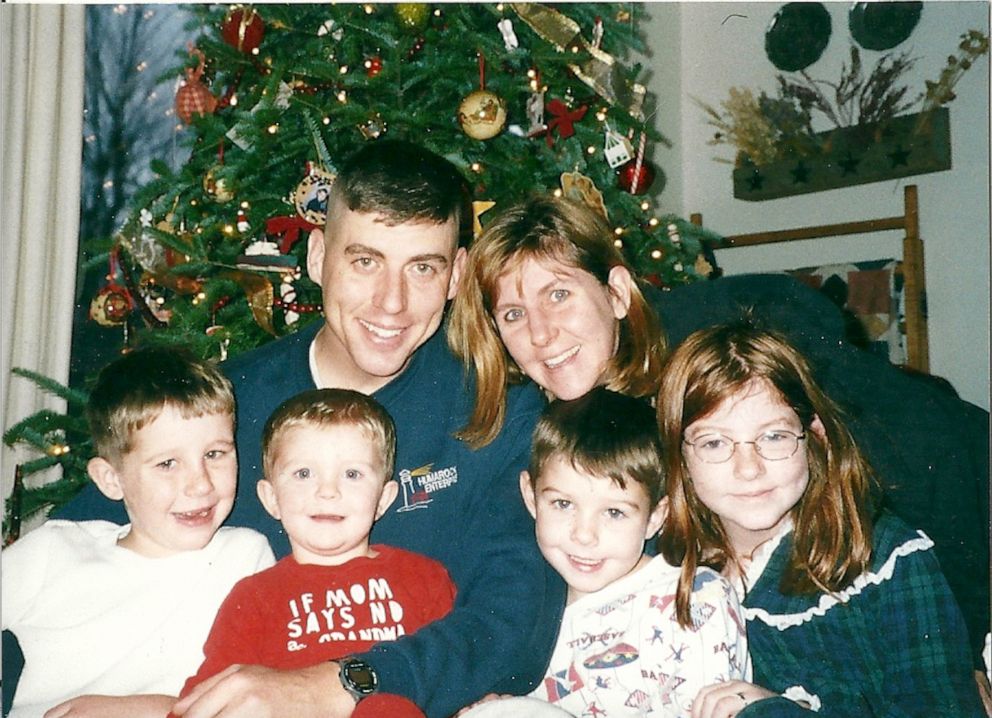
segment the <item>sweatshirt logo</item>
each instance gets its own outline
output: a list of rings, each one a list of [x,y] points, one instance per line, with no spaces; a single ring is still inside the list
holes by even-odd
[[[431,463],[412,470],[402,469],[399,473],[399,480],[401,485],[403,506],[399,507],[398,512],[408,511],[427,507],[432,501],[431,494],[449,487],[458,482],[458,473],[456,465],[434,470],[434,464]]]

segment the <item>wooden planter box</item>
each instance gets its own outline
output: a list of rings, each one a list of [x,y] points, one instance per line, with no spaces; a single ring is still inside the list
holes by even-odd
[[[733,169],[734,198],[748,201],[760,201],[946,170],[951,168],[950,126],[948,108],[934,109],[922,123],[920,114],[899,116],[884,124],[841,128],[817,134],[826,149],[823,154],[795,157],[760,166],[746,165]]]

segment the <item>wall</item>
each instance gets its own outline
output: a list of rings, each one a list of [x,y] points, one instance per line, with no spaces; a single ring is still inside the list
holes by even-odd
[[[733,85],[774,94],[776,69],[764,56],[764,32],[783,3],[690,3],[649,4],[645,32],[652,48],[649,90],[665,100],[657,126],[677,144],[675,149],[655,148],[655,155],[668,176],[668,186],[660,199],[661,208],[684,215],[700,211],[707,226],[724,235],[900,214],[904,184],[919,185],[921,235],[925,241],[931,372],[948,379],[964,399],[989,408],[989,249],[989,58],[985,55],[959,82],[951,109],[952,170],[762,202],[737,201],[732,194],[731,165],[714,161],[714,157],[733,158],[733,148],[706,144],[714,132],[693,97],[717,108]],[[988,2],[926,2],[914,33],[894,50],[908,49],[918,62],[904,77],[912,96],[923,90],[925,79],[936,79],[948,56],[956,50],[960,34],[971,28],[989,30]],[[718,251],[718,262],[728,274],[900,255],[900,236],[892,232],[877,245],[857,236]],[[825,53],[807,71],[815,78],[836,80],[851,47],[846,15],[852,3],[826,3],[834,29]],[[862,50],[862,59],[868,72],[883,53]]]

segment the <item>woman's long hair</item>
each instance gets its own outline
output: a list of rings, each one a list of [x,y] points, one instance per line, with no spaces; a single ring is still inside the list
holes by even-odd
[[[848,585],[868,567],[871,556],[873,515],[873,474],[842,419],[841,411],[817,386],[807,361],[780,334],[758,328],[748,320],[696,331],[674,350],[663,368],[656,406],[665,461],[669,513],[658,539],[659,550],[672,565],[682,565],[675,610],[682,625],[689,623],[689,601],[696,568],[703,564],[722,571],[730,563],[743,576],[740,563],[720,519],[698,499],[683,456],[684,431],[691,423],[712,413],[725,400],[755,385],[768,387],[797,413],[807,434],[806,447],[809,470],[809,484],[791,514],[794,525],[792,552],[780,584],[781,592],[792,595],[836,591]],[[815,417],[823,425],[823,435],[809,429]]]
[[[612,291],[608,283],[610,271],[618,265],[629,268],[614,243],[614,235],[603,218],[586,205],[550,196],[536,196],[508,208],[495,218],[470,248],[460,287],[452,306],[447,333],[449,345],[476,379],[476,402],[469,423],[458,434],[474,447],[485,445],[497,437],[505,418],[507,384],[523,381],[524,376],[504,347],[492,315],[501,277],[520,268],[527,259],[553,260],[592,275],[606,291]],[[618,348],[603,377],[603,383],[611,390],[638,397],[653,397],[657,389],[657,377],[665,351],[665,344],[659,321],[635,282],[631,281],[631,298],[626,318],[620,320]]]

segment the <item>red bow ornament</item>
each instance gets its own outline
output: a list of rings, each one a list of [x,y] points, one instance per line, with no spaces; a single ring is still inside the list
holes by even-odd
[[[581,120],[587,111],[588,105],[582,105],[573,111],[569,111],[568,107],[558,99],[552,99],[545,108],[555,117],[549,122],[545,137],[548,147],[552,146],[554,141],[552,135],[556,128],[562,140],[574,135],[574,123]]]
[[[271,235],[283,235],[280,244],[280,252],[287,255],[293,245],[298,241],[301,229],[308,233],[319,226],[306,220],[298,215],[290,216],[278,216],[270,218],[266,221],[266,232]]]

